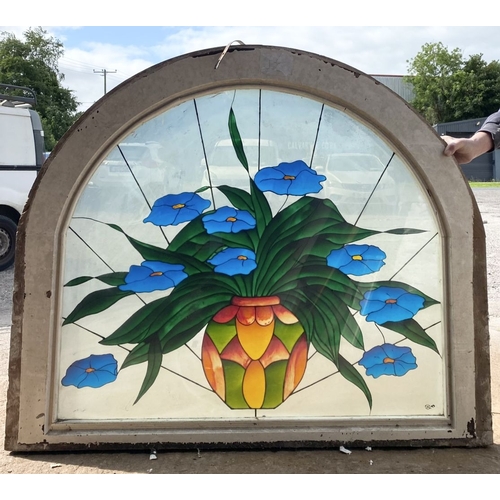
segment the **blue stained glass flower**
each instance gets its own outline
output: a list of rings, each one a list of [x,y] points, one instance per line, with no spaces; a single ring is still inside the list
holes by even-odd
[[[319,192],[322,188],[320,183],[326,180],[325,176],[317,174],[316,171],[308,167],[306,163],[300,160],[289,163],[281,163],[275,167],[267,167],[258,171],[254,179],[257,186],[262,192],[270,191],[280,195],[294,195],[301,196],[306,194]]]
[[[331,251],[327,258],[327,264],[331,267],[338,269],[345,274],[360,276],[379,271],[384,264],[386,263],[382,260],[386,258],[386,254],[378,247],[370,245],[346,245],[343,248]]]
[[[129,272],[125,277],[126,284],[118,286],[120,290],[138,292],[151,292],[157,290],[166,290],[175,286],[188,276],[183,270],[184,265],[171,264],[163,262],[153,261],[145,261],[139,266],[135,265],[131,266]]]
[[[73,362],[68,368],[65,375],[61,381],[63,386],[74,386],[78,388],[89,387],[94,388],[98,388],[115,381],[117,377],[117,362],[112,354],[104,354],[102,355],[90,355],[89,357]]]
[[[401,347],[390,344],[383,344],[383,345],[375,347],[365,353],[358,363],[366,369],[366,374],[377,378],[382,375],[403,376],[409,371],[417,368],[416,359],[409,347]]]
[[[228,233],[237,233],[243,230],[253,229],[256,224],[255,218],[247,211],[239,210],[228,206],[217,209],[214,213],[206,215],[202,219],[206,231],[210,234],[219,232]]]
[[[185,192],[178,194],[170,194],[156,200],[153,206],[150,214],[143,222],[150,222],[158,226],[162,226],[177,225],[184,222],[193,220],[195,218],[210,206],[210,201],[203,198],[196,193],[190,192]]]
[[[361,306],[360,315],[367,315],[366,320],[382,325],[383,324],[390,321],[400,321],[412,318],[423,306],[424,302],[424,298],[419,295],[408,292],[403,289],[394,287],[385,287],[383,286],[365,293],[364,298],[360,303]]]
[[[250,250],[242,248],[228,248],[216,254],[212,259],[208,260],[209,263],[215,266],[215,272],[226,274],[231,276],[239,274],[243,274],[246,275],[253,271],[257,266],[255,259],[255,253]]]

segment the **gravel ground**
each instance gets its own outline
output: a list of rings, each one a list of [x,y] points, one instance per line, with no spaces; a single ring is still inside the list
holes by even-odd
[[[352,473],[375,474],[404,474],[408,473],[429,474],[500,474],[500,432],[495,432],[495,445],[487,448],[475,449],[458,448],[448,449],[389,449],[368,451],[355,449],[350,456],[335,450],[215,451],[188,450],[183,452],[170,452],[158,453],[156,461],[151,461],[148,449],[138,453],[67,453],[12,454],[4,451],[0,451],[0,474],[200,474],[282,474],[348,474]],[[500,343],[494,336],[500,335],[500,210],[500,189],[475,189],[474,193],[483,217],[487,241],[488,277],[488,288],[492,342]],[[11,318],[11,298],[13,282],[13,268],[0,272],[0,450],[4,437],[5,407],[6,402],[9,337]],[[492,371],[493,387],[499,384],[500,374]],[[492,414],[500,416],[500,408],[495,409],[495,401]]]
[[[473,190],[475,196],[482,216],[486,234],[487,254],[488,290],[489,307],[490,317],[495,318],[500,318],[500,216],[500,189],[486,188],[478,188]]]

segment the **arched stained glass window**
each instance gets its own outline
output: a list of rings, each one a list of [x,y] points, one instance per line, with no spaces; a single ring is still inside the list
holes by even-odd
[[[59,419],[213,419],[444,415],[447,407],[444,387],[442,239],[434,212],[416,177],[390,144],[353,115],[318,100],[270,89],[232,89],[197,97],[171,107],[138,126],[107,153],[82,192],[66,233],[62,314],[64,322],[59,339],[59,378],[57,414]]]
[[[8,413],[6,448],[20,450],[83,448],[90,443],[119,443],[137,447],[145,443],[352,442],[364,443],[425,442],[485,444],[491,439],[484,348],[487,344],[484,239],[476,206],[455,163],[442,155],[442,146],[434,131],[399,98],[376,81],[336,61],[283,48],[243,46],[230,50],[216,70],[220,50],[209,50],[169,61],[145,71],[110,92],[75,124],[45,166],[20,226],[18,265],[11,368],[15,387]]]

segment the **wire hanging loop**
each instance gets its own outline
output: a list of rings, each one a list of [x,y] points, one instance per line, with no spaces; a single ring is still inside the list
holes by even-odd
[[[233,43],[238,43],[241,45],[246,45],[240,40],[233,40],[233,41],[226,45],[215,66],[215,69],[219,69],[218,68],[223,58]]]

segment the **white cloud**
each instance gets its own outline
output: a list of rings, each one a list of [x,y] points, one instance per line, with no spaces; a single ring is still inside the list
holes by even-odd
[[[441,41],[451,49],[459,46],[466,56],[476,53],[483,53],[485,61],[500,60],[500,45],[494,42],[498,37],[498,27],[414,26],[199,26],[195,27],[179,27],[161,42],[149,47],[143,45],[145,41],[129,39],[124,42],[102,43],[98,40],[87,40],[76,46],[72,43],[72,30],[65,27],[63,31],[56,27],[46,28],[66,45],[64,58],[60,61],[60,70],[67,75],[63,85],[75,91],[77,100],[83,103],[80,109],[84,110],[103,95],[103,77],[93,71],[110,70],[106,77],[107,91],[131,76],[155,64],[179,55],[208,48],[224,46],[234,40],[241,40],[247,44],[283,46],[316,53],[336,60],[370,74],[406,74],[408,65],[406,61],[416,55],[424,43]],[[0,27],[19,36],[28,27]]]
[[[82,103],[80,110],[86,109],[94,102],[102,97],[104,93],[104,75],[102,70],[110,71],[106,75],[106,90],[110,90],[120,83],[152,65],[155,61],[145,58],[149,55],[143,49],[133,46],[122,46],[92,42],[84,43],[80,48],[66,50],[64,56],[60,61],[60,69],[65,75],[64,85],[77,93],[77,100]]]

